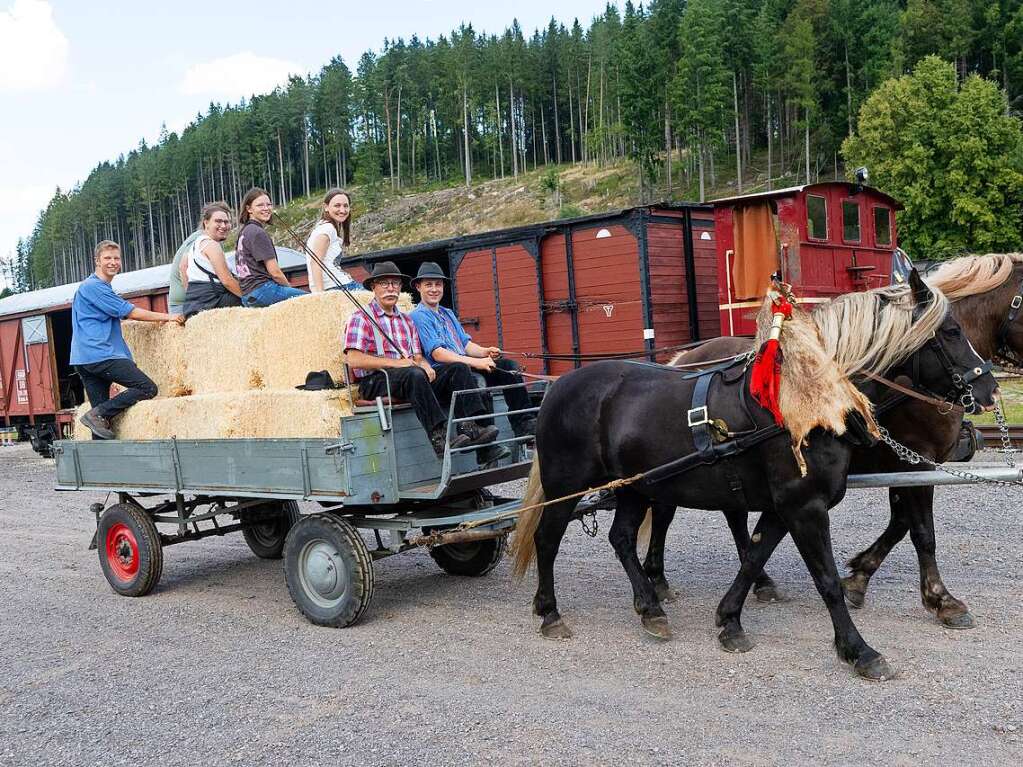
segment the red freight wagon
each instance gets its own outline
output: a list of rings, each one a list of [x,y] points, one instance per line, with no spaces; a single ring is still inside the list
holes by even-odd
[[[58,424],[70,423],[72,409],[84,401],[82,384],[69,365],[71,334],[71,303],[79,283],[73,283],[11,296],[0,300],[0,422],[5,427],[16,426],[33,440],[33,446],[44,453],[50,441],[58,436]],[[166,311],[169,276],[169,264],[119,274],[112,284],[116,292],[137,306],[155,311]],[[290,249],[278,248],[279,261],[293,284],[303,286],[308,285],[304,256]]]
[[[698,204],[663,205],[634,208],[386,250],[348,259],[346,268],[361,279],[367,264],[384,260],[395,261],[406,274],[414,274],[423,261],[437,261],[452,276],[453,288],[444,301],[453,307],[471,334],[512,351],[548,355],[543,359],[526,359],[523,367],[530,372],[559,374],[579,365],[587,356],[649,350],[712,338],[720,334],[715,253],[713,208]]]
[[[784,280],[794,285],[794,293],[806,303],[824,301],[841,294],[890,284],[897,245],[895,212],[903,207],[890,196],[860,184],[829,182],[717,200],[713,201],[717,244],[718,292],[722,333],[729,335],[746,335],[755,333],[755,317],[761,304],[769,274],[780,269]]]

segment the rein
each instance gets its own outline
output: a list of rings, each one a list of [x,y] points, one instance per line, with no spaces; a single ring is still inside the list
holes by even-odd
[[[965,408],[961,405],[925,395],[913,389],[901,385],[891,380],[879,375],[864,371],[863,373],[866,377],[891,389],[905,396],[913,398],[936,407],[944,415],[948,414],[956,410],[960,410],[965,412]],[[893,405],[898,403],[894,401]],[[886,410],[890,408],[883,408]]]

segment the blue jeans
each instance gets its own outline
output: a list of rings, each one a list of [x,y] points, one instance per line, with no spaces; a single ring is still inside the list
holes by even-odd
[[[268,281],[242,296],[242,305],[248,307],[263,307],[272,305],[290,298],[307,295],[305,291],[295,288],[282,286],[272,281]]]

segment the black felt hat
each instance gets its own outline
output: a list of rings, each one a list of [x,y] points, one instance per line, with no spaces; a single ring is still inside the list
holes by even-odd
[[[327,370],[310,372],[307,374],[305,384],[294,387],[298,389],[311,391],[330,390],[338,388]]]
[[[424,279],[440,279],[448,281],[451,279],[444,274],[440,266],[435,262],[424,262],[419,268],[417,274],[411,281],[414,287],[418,281]]]
[[[409,278],[403,274],[395,263],[391,261],[384,261],[374,264],[371,274],[363,281],[363,286],[368,290],[372,290],[373,283],[376,279],[393,276],[400,277],[404,280]]]

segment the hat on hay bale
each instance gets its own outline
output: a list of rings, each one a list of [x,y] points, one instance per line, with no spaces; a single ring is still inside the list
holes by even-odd
[[[307,374],[305,384],[294,387],[297,389],[312,391],[318,391],[338,388],[329,372],[325,370],[310,372]]]
[[[438,279],[450,281],[450,278],[444,274],[440,266],[435,262],[424,262],[419,268],[415,277],[410,280],[414,288],[419,280],[426,279]]]
[[[375,280],[385,277],[390,277],[394,276],[407,280],[407,276],[403,274],[395,263],[391,261],[383,261],[374,265],[371,274],[363,281],[363,285],[367,290],[371,290]]]

